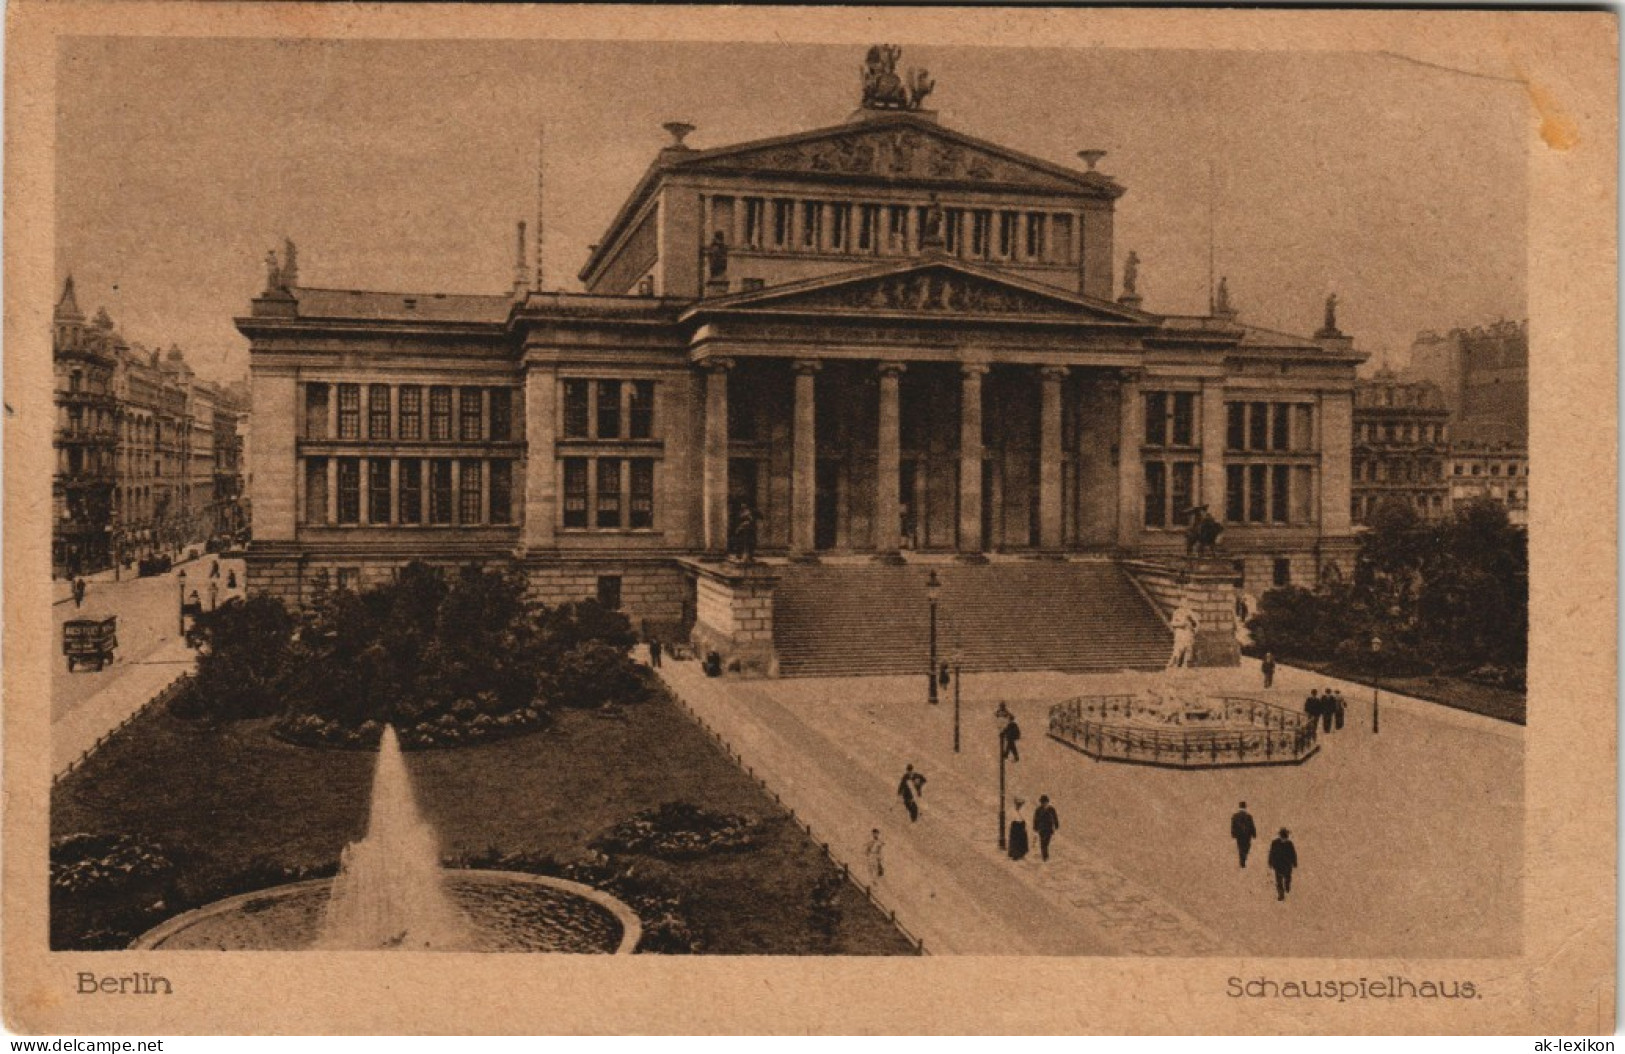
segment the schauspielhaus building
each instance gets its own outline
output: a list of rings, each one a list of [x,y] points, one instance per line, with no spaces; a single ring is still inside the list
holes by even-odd
[[[1077,166],[1055,164],[944,125],[922,104],[932,85],[923,73],[897,74],[895,48],[870,51],[861,107],[841,124],[736,145],[695,150],[677,123],[579,270],[581,293],[534,288],[521,224],[512,289],[479,296],[318,288],[301,285],[292,246],[269,260],[267,285],[237,326],[251,340],[253,520],[249,586],[298,602],[320,583],[356,587],[384,579],[409,560],[513,565],[546,602],[595,596],[669,639],[691,639],[747,672],[916,669],[927,610],[941,608],[942,648],[968,667],[1160,665],[1167,653],[1168,616],[1182,600],[1198,612],[1204,661],[1234,659],[1222,594],[1304,584],[1352,556],[1350,475],[1354,370],[1364,357],[1337,327],[1334,301],[1313,337],[1247,326],[1220,287],[1208,316],[1159,315],[1138,296],[1135,255],[1114,276],[1113,216],[1124,191],[1086,150]],[[1187,527],[1202,507],[1225,529],[1215,551],[1187,558]]]

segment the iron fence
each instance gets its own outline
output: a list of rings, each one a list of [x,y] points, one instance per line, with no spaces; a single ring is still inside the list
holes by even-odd
[[[1184,768],[1203,768],[1246,765],[1291,764],[1302,762],[1319,748],[1315,722],[1306,715],[1253,698],[1230,696],[1204,698],[1205,707],[1187,705],[1183,717],[1199,722],[1157,727],[1135,724],[1137,719],[1165,719],[1168,711],[1137,695],[1075,697],[1050,707],[1049,736],[1098,760],[1110,760]]]

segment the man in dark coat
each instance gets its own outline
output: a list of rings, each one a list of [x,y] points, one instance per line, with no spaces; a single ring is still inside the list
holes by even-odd
[[[1272,688],[1274,674],[1276,669],[1276,663],[1271,652],[1266,654],[1261,664],[1261,670],[1263,678],[1263,688],[1268,689]]]
[[[917,800],[927,779],[922,774],[915,771],[912,764],[908,764],[900,781],[897,792],[910,816],[911,822],[916,822],[919,817],[919,808]]]
[[[1337,730],[1341,730],[1345,727],[1346,713],[1346,702],[1340,690],[1336,690],[1333,694],[1334,725]]]
[[[1322,731],[1328,733],[1332,731],[1336,707],[1334,697],[1331,689],[1327,689],[1320,698],[1320,702],[1322,722]]]
[[[1033,827],[1039,842],[1042,861],[1049,860],[1049,848],[1051,839],[1059,827],[1058,814],[1047,795],[1041,795],[1033,819]]]
[[[648,645],[650,658],[650,664],[652,668],[660,668],[662,660],[662,646],[660,642],[657,638],[650,638]]]
[[[1298,860],[1294,845],[1290,839],[1289,829],[1282,828],[1277,838],[1272,842],[1268,857],[1268,863],[1275,876],[1278,900],[1284,900],[1286,895],[1290,891],[1292,872],[1298,865]]]
[[[1021,735],[1021,731],[1013,715],[1010,715],[1000,734],[1002,743],[1002,756],[1015,762],[1020,760],[1018,744]]]
[[[1251,844],[1257,836],[1257,830],[1253,819],[1247,810],[1246,801],[1241,801],[1237,812],[1231,817],[1231,836],[1237,844],[1240,866],[1245,869]]]

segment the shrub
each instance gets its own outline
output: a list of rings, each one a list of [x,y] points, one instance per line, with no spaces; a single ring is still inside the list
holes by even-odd
[[[53,890],[71,894],[89,894],[100,895],[144,885],[159,885],[173,878],[176,868],[167,850],[161,844],[144,842],[128,835],[78,833],[53,840],[50,853],[51,883]]]
[[[643,675],[637,664],[623,651],[603,642],[585,642],[570,649],[559,658],[550,681],[550,697],[564,705],[587,708],[613,703],[636,701],[644,691]]]
[[[716,813],[686,802],[667,802],[654,809],[643,811],[609,829],[591,843],[592,847],[607,852],[639,853],[671,860],[690,859],[713,853],[742,851],[755,847],[759,841],[757,823],[740,815]]]
[[[226,721],[269,716],[284,707],[284,687],[297,663],[294,648],[294,619],[279,600],[258,594],[242,602],[225,605],[197,617],[187,634],[188,643],[198,649],[197,669],[190,688],[171,701],[170,711],[180,718]]]

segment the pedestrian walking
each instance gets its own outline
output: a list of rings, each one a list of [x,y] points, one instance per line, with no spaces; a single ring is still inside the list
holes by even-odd
[[[1009,714],[1000,734],[1002,745],[1002,757],[1018,763],[1020,759],[1018,744],[1021,734],[1021,730],[1015,719],[1014,714]]]
[[[920,812],[918,801],[927,778],[915,771],[912,764],[907,764],[896,793],[901,797],[912,822],[917,822]]]
[[[235,569],[228,571],[227,580],[227,588],[234,590],[237,588],[237,578]]]
[[[1346,702],[1340,690],[1335,690],[1333,694],[1334,719],[1335,729],[1340,731],[1345,727],[1346,711]]]
[[[1010,821],[1007,844],[1009,857],[1013,860],[1022,860],[1029,852],[1029,841],[1027,821],[1023,814],[1025,800],[1018,797],[1014,801],[1014,818]]]
[[[880,829],[872,829],[870,841],[865,845],[865,854],[866,864],[871,884],[877,883],[884,875],[884,844]]]
[[[1309,719],[1309,730],[1311,734],[1315,733],[1318,729],[1323,711],[1318,689],[1312,689],[1304,704],[1304,712]]]
[[[661,667],[662,661],[662,646],[658,638],[650,637],[648,644],[651,667],[657,669]]]
[[[1331,689],[1327,688],[1321,697],[1320,710],[1322,721],[1322,731],[1329,734],[1332,730],[1336,708]]]
[[[1033,820],[1033,827],[1038,837],[1041,857],[1044,862],[1048,860],[1051,839],[1060,826],[1057,812],[1047,795],[1041,795]]]
[[[1248,811],[1246,801],[1241,801],[1237,812],[1231,817],[1231,835],[1237,845],[1240,867],[1245,869],[1251,845],[1257,836],[1257,830],[1253,819]]]
[[[72,595],[76,608],[81,607],[86,595],[88,587],[86,581],[81,577],[76,577],[72,584]]]
[[[1269,850],[1268,861],[1269,866],[1274,873],[1278,900],[1284,900],[1291,887],[1292,872],[1298,865],[1298,858],[1288,829],[1282,827],[1278,836],[1272,843]]]
[[[208,585],[209,611],[215,611],[218,605],[219,583],[211,579]]]
[[[209,576],[212,579],[218,579],[220,576],[220,568],[218,559],[211,562],[211,568]]]
[[[1272,653],[1266,653],[1261,665],[1261,670],[1263,678],[1263,687],[1268,690],[1272,687],[1276,664]]]

